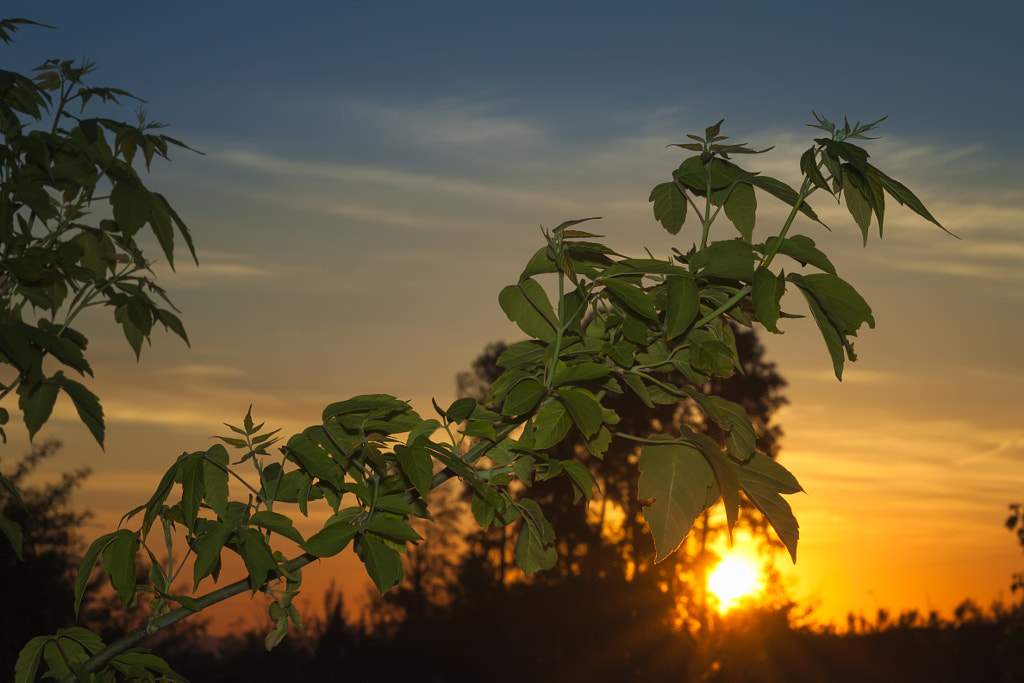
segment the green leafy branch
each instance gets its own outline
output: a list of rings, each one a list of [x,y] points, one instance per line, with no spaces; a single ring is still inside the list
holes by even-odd
[[[870,308],[808,236],[792,234],[799,215],[822,224],[807,200],[817,189],[844,198],[855,223],[863,230],[864,206],[849,194],[859,191],[881,227],[884,192],[934,223],[915,195],[869,164],[867,153],[849,141],[861,139],[879,123],[838,127],[816,114],[817,126],[831,132],[800,158],[804,178],[799,188],[737,166],[729,156],[769,152],[723,142],[720,122],[678,147],[695,152],[650,194],[655,217],[673,236],[681,233],[689,206],[700,220],[700,243],[663,259],[626,257],[597,242],[600,236],[574,228],[590,218],[567,222],[543,234],[545,244],[532,256],[517,281],[498,294],[502,310],[529,338],[508,347],[497,360],[504,370],[483,401],[461,398],[445,409],[434,403],[437,418],[423,419],[406,402],[384,394],[361,395],[327,406],[320,421],[278,445],[280,460],[269,453],[279,440],[248,414],[221,442],[243,453],[233,465],[224,444],[179,456],[147,503],[127,514],[125,521],[141,516],[136,529],[121,528],[98,539],[88,550],[76,586],[76,607],[98,562],[126,606],[141,593],[153,594],[148,626],[106,647],[81,650],[64,664],[68,676],[112,666],[148,634],[232,594],[262,591],[271,597],[268,648],[303,623],[292,601],[306,565],[351,547],[382,594],[404,580],[402,553],[422,539],[410,523],[413,518],[430,519],[428,492],[456,477],[473,489],[472,514],[481,528],[516,525],[515,562],[528,574],[555,564],[555,531],[528,492],[535,481],[567,475],[579,499],[590,501],[597,479],[582,460],[554,458],[553,448],[577,434],[593,457],[605,458],[616,437],[640,444],[638,486],[659,562],[677,549],[701,514],[722,500],[730,531],[744,497],[765,516],[795,561],[800,528],[785,497],[803,490],[793,474],[756,449],[755,427],[740,405],[704,391],[709,382],[741,370],[732,326],[761,325],[778,334],[781,320],[796,316],[781,309],[788,284],[800,292],[820,330],[838,378],[854,353],[851,340],[864,324],[873,325]],[[662,435],[625,433],[607,399],[627,393],[651,407],[689,402],[724,433],[724,445],[683,427]],[[219,581],[225,552],[239,556],[247,577],[199,597],[171,595],[170,584],[191,557],[194,594],[206,580]],[[182,534],[187,548],[180,561],[151,572],[149,585],[137,586],[135,564],[140,551],[154,558],[149,538],[158,520],[169,559],[177,537]],[[762,242],[754,240],[758,191],[790,207],[784,223]],[[308,517],[311,504],[327,507],[324,526],[306,538],[296,529],[290,508]],[[712,240],[712,228],[722,214],[732,225],[728,238]],[[780,255],[810,272],[772,271]],[[251,481],[235,469],[248,461],[256,471]],[[232,497],[231,480],[241,483],[243,498]],[[862,185],[876,182],[883,191],[868,195]],[[40,660],[34,650],[23,654],[27,666]]]

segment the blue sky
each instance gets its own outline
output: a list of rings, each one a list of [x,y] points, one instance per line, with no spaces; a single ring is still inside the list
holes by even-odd
[[[838,385],[811,323],[791,320],[784,336],[763,340],[790,384],[783,458],[810,493],[792,501],[803,526],[797,587],[821,594],[825,616],[881,606],[947,609],[968,594],[984,602],[1008,593],[1009,573],[1022,564],[1012,538],[1000,526],[1008,502],[1024,495],[1023,363],[1019,354],[1024,264],[1024,135],[1020,134],[1024,56],[1018,32],[1024,11],[1009,3],[977,2],[964,7],[926,3],[634,3],[301,3],[12,3],[3,12],[55,25],[59,31],[25,28],[12,46],[0,47],[5,69],[26,70],[46,58],[87,56],[99,63],[96,83],[122,87],[148,100],[149,113],[205,156],[177,151],[171,164],[156,164],[151,179],[190,224],[199,247],[199,269],[180,259],[177,273],[160,270],[192,336],[191,350],[169,337],[158,337],[136,365],[105,317],[86,322],[111,435],[106,454],[89,449],[69,410],[57,413],[54,430],[66,440],[64,469],[88,460],[97,472],[80,500],[102,510],[156,483],[153,473],[183,450],[203,448],[222,422],[237,420],[253,402],[256,416],[295,430],[315,420],[324,404],[361,392],[391,392],[429,410],[429,398],[452,399],[456,374],[491,340],[516,338],[495,299],[540,244],[538,226],[599,214],[610,245],[629,253],[688,246],[693,234],[670,240],[652,221],[646,195],[683,157],[665,146],[724,117],[724,133],[757,146],[778,146],[751,166],[790,181],[811,137],[811,112],[866,121],[889,115],[870,151],[880,167],[911,186],[959,241],[894,206],[887,213],[885,239],[862,249],[859,232],[821,198],[817,206],[838,228],[831,234],[804,224],[874,307],[878,327],[856,343],[861,359]],[[769,230],[775,214],[764,200],[758,229]]]

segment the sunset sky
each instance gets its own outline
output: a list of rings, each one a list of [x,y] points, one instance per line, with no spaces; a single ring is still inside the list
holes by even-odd
[[[874,232],[866,249],[846,214],[819,196],[814,206],[835,231],[801,223],[872,306],[878,326],[857,338],[858,359],[837,383],[827,353],[810,320],[787,320],[784,336],[760,336],[788,385],[781,459],[808,492],[790,498],[802,529],[792,593],[816,601],[822,622],[879,608],[951,611],[963,598],[1010,600],[1010,573],[1024,569],[1024,557],[1003,525],[1008,503],[1024,500],[1024,133],[1024,49],[1018,34],[1024,11],[1014,3],[974,2],[969,11],[932,3],[603,2],[273,3],[12,2],[2,11],[59,27],[22,29],[13,45],[0,48],[2,68],[25,72],[47,58],[90,58],[101,66],[94,80],[144,97],[150,114],[203,155],[174,151],[172,163],[154,163],[150,186],[164,193],[193,231],[201,263],[196,269],[181,252],[176,273],[157,268],[191,335],[191,347],[160,333],[138,362],[105,311],[83,323],[108,423],[107,451],[98,450],[66,404],[43,431],[66,442],[53,472],[89,464],[95,472],[75,501],[98,512],[95,535],[109,530],[122,512],[144,501],[169,463],[184,450],[200,450],[253,405],[254,416],[291,433],[317,421],[324,404],[361,393],[388,393],[411,400],[421,413],[454,399],[455,378],[490,341],[520,338],[496,302],[540,244],[540,227],[597,214],[596,229],[620,252],[686,250],[695,239],[691,224],[673,239],[654,222],[647,195],[684,157],[672,144],[724,117],[723,134],[772,150],[749,167],[794,182],[799,154],[812,142],[812,109],[831,118],[870,121],[889,115],[869,149],[877,166],[909,185],[959,241],[890,202],[883,241]],[[782,215],[762,197],[757,236],[765,237]],[[25,450],[25,436],[12,429],[5,462]]]

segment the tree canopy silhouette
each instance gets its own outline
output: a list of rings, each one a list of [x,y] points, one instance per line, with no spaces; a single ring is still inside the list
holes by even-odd
[[[74,621],[73,600],[75,578],[84,544],[79,529],[91,516],[90,512],[74,510],[69,503],[72,493],[91,472],[86,468],[63,474],[57,482],[29,485],[30,479],[44,461],[54,456],[62,445],[58,440],[46,440],[33,445],[31,451],[18,459],[13,468],[3,473],[20,492],[20,500],[8,488],[0,487],[0,513],[18,524],[22,531],[22,561],[12,552],[0,552],[0,585],[8,587],[0,608],[0,670],[12,671],[19,649],[33,636],[70,625]]]

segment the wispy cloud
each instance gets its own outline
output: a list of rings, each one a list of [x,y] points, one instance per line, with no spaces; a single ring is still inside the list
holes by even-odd
[[[534,147],[547,143],[549,136],[539,123],[525,116],[506,113],[511,103],[486,97],[466,95],[410,102],[384,102],[365,99],[347,99],[337,103],[336,110],[344,116],[357,120],[363,126],[394,135],[394,131],[399,131],[407,143],[428,147],[446,147],[455,146],[471,148],[505,146]]]
[[[510,205],[526,205],[564,209],[573,205],[557,194],[513,187],[499,183],[488,183],[437,174],[419,173],[376,167],[301,161],[246,151],[224,151],[210,154],[215,160],[228,165],[280,177],[298,177],[327,182],[378,185],[411,190],[435,192],[454,197],[461,197]]]

